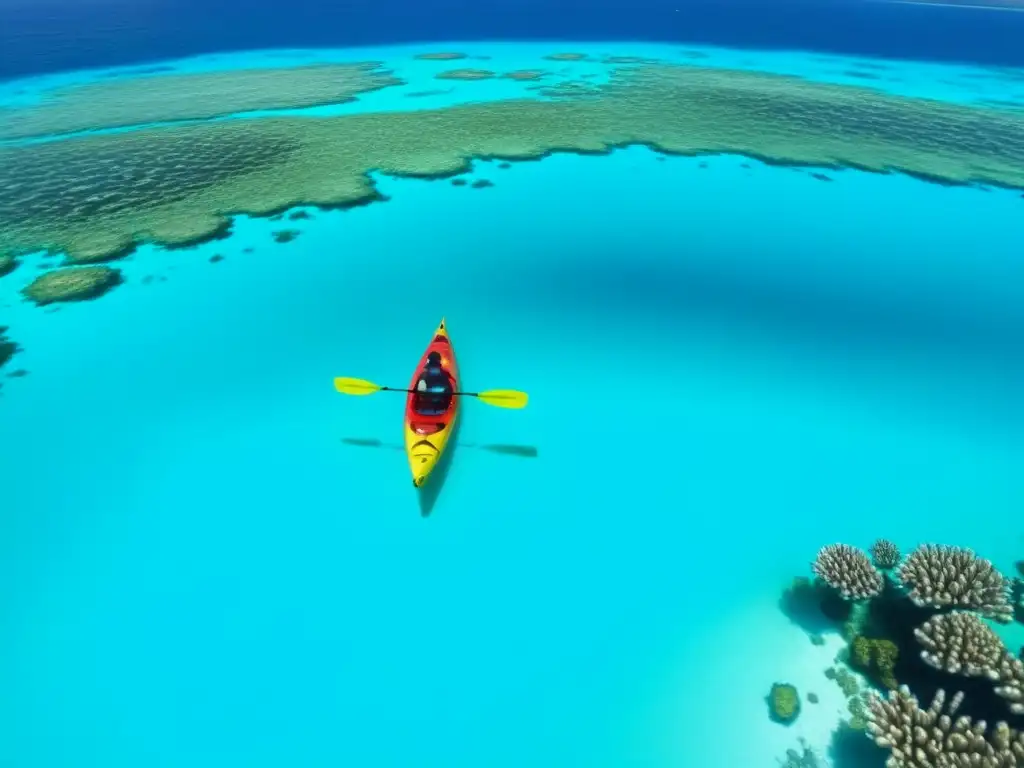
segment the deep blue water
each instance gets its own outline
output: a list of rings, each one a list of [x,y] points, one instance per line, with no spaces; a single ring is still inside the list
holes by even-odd
[[[486,3],[467,0],[394,1],[251,0],[137,0],[0,0],[0,77],[98,66],[109,66],[216,51],[285,47],[345,46],[429,40],[518,39],[674,41],[750,48],[811,49],[821,52],[923,60],[971,62],[1005,66],[1024,66],[1024,14],[884,3],[825,0],[814,2],[768,2],[764,0],[607,0],[494,0]]]

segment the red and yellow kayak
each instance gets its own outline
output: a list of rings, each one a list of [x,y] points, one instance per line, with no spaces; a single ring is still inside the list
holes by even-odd
[[[424,485],[439,462],[452,435],[458,414],[460,397],[450,394],[459,391],[460,381],[454,350],[443,318],[433,337],[416,368],[410,384],[406,403],[404,425],[406,451],[415,487],[419,488]]]

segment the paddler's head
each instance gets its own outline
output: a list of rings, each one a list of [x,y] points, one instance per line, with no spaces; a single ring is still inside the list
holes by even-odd
[[[440,371],[441,367],[441,357],[439,353],[435,352],[431,352],[428,356],[427,361],[427,369],[431,371]]]

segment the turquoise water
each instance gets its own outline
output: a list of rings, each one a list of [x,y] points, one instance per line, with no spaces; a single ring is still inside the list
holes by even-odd
[[[480,191],[442,181],[378,180],[390,202],[289,223],[303,234],[284,246],[270,237],[281,223],[241,218],[231,239],[173,253],[145,247],[124,263],[128,283],[99,301],[44,312],[17,300],[16,292],[37,273],[33,259],[0,283],[0,318],[26,350],[12,364],[30,375],[3,382],[0,416],[5,515],[0,518],[0,688],[0,766],[358,766],[394,767],[771,765],[801,736],[824,746],[846,703],[823,674],[838,646],[816,647],[776,609],[781,591],[825,543],[868,544],[885,535],[906,549],[925,540],[973,547],[1008,573],[1024,550],[1020,339],[1024,330],[1019,193],[945,188],[901,177],[826,171],[832,182],[739,158],[665,159],[635,147],[600,158],[561,155],[504,169],[482,162],[471,173],[496,185]],[[530,408],[509,412],[469,401],[448,473],[424,499],[412,486],[401,446],[402,396],[341,397],[330,384],[340,374],[403,387],[442,315],[448,320],[467,389],[516,388],[530,392]],[[763,698],[775,681],[789,681],[822,697],[789,729],[769,722]],[[494,444],[536,448],[535,458],[493,452]],[[345,439],[382,441],[381,448],[346,444]]]

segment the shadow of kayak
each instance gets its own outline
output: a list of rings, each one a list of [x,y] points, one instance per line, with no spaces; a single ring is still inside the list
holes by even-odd
[[[426,483],[421,487],[417,489],[418,500],[420,509],[421,517],[425,518],[430,516],[448,476],[454,455],[459,448],[458,435],[462,425],[463,419],[459,419],[455,423],[449,446],[444,451]]]
[[[479,449],[502,455],[507,455],[525,458],[539,458],[538,449],[534,446],[507,444],[477,444],[458,442],[457,445],[461,448]],[[344,444],[358,447],[377,448],[398,451],[404,451],[404,446],[396,443],[387,443],[375,438],[353,438],[347,437],[340,440]]]
[[[465,443],[458,440],[462,419],[456,425],[454,434],[449,449],[445,451],[429,480],[422,488],[417,489],[421,516],[428,517],[432,512],[444,484],[456,450],[471,449],[485,450],[495,454],[528,458],[537,458],[540,454],[535,446],[507,444],[481,444]],[[344,437],[340,441],[347,446],[380,449],[405,453],[405,448],[402,444],[386,442],[376,438]]]

